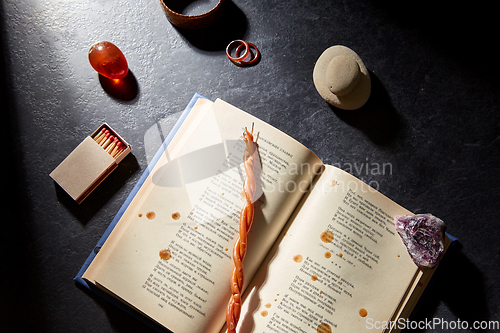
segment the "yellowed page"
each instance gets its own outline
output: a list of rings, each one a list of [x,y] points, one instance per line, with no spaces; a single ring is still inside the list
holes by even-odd
[[[245,296],[243,317],[240,321],[240,332],[382,332],[381,324],[392,317],[412,283],[418,270],[396,232],[393,223],[393,216],[411,213],[349,174],[337,168],[326,166],[311,192],[296,213],[250,285]]]
[[[397,333],[406,328],[408,325],[406,321],[411,314],[430,281],[438,266],[433,267],[435,268],[419,268],[414,280],[405,297],[402,301],[399,307],[387,324],[386,332]],[[447,235],[445,235],[444,244],[445,251],[447,251],[452,242]]]
[[[238,233],[239,212],[244,203],[240,195],[244,176],[242,166],[244,145],[241,139],[244,127],[251,127],[253,123],[258,136],[259,151],[262,159],[261,195],[255,203],[255,218],[248,241],[248,251],[244,263],[246,282],[250,281],[321,165],[320,161],[313,153],[291,138],[256,118],[218,99],[209,109],[204,108],[189,115],[185,125],[168,148],[168,153],[154,169],[113,232],[112,242],[103,246],[84,278],[98,285],[174,332],[219,332],[225,321],[225,309],[230,293],[230,277],[233,264],[231,250]],[[170,259],[160,259],[160,250],[168,250]],[[313,168],[298,171],[291,170],[302,164]]]
[[[176,135],[172,140],[170,145],[166,148],[166,152],[162,155],[157,163],[150,172],[150,176],[145,181],[143,185],[139,190],[134,199],[128,207],[125,216],[131,212],[137,210],[137,206],[141,206],[148,196],[153,187],[152,182],[153,175],[157,175],[157,171],[164,165],[172,160],[172,154],[182,146],[185,139],[193,129],[197,127],[211,107],[212,102],[206,99],[200,98],[195,104],[192,109],[189,116],[178,130],[179,135]],[[130,224],[133,220],[124,218],[119,221],[106,241],[105,245],[99,252],[98,259],[94,260],[84,274],[83,278],[93,282],[94,276],[100,269],[105,262],[119,240]]]

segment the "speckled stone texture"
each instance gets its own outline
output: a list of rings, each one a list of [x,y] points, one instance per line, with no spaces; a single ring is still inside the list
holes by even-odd
[[[148,164],[148,157],[164,137],[163,127],[185,107],[195,92],[212,99],[220,98],[260,118],[297,139],[328,163],[349,171],[414,213],[431,212],[447,222],[448,232],[459,238],[463,248],[447,260],[430,296],[419,309],[418,319],[473,320],[500,320],[499,258],[500,225],[498,221],[500,146],[500,70],[495,57],[497,35],[500,30],[495,2],[470,3],[466,2],[341,0],[232,0],[220,23],[201,31],[188,31],[171,26],[158,1],[44,0],[4,0],[0,2],[0,113],[2,156],[0,185],[4,192],[0,228],[1,332],[153,332],[150,328],[102,300],[79,290],[72,280]],[[93,130],[106,121],[132,146],[132,153],[79,207],[58,188],[48,174]],[[321,53],[332,45],[344,45],[356,51],[370,71],[372,89],[369,101],[357,111],[344,111],[329,105],[319,96],[312,81],[312,70]],[[109,81],[101,80],[88,61],[88,47],[103,39],[116,44],[126,56],[131,74],[125,86],[117,90]],[[224,54],[229,41],[240,38],[255,44],[261,52],[260,63],[247,69],[233,65]]]
[[[369,71],[360,56],[353,50],[348,47],[341,45],[336,45],[328,48],[321,54],[317,60],[313,70],[313,82],[320,96],[330,104],[337,108],[344,110],[355,110],[361,108],[369,99],[371,92],[371,81]]]

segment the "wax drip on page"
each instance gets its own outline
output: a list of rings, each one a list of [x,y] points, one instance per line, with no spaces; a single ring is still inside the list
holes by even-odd
[[[239,229],[239,235],[235,242],[233,249],[233,260],[234,264],[230,282],[232,294],[227,306],[226,313],[226,317],[228,333],[235,333],[237,324],[240,316],[242,299],[242,292],[244,280],[243,261],[247,251],[247,236],[253,222],[254,214],[254,204],[253,204],[257,186],[256,181],[256,176],[254,171],[256,166],[260,161],[257,151],[257,145],[253,137],[253,124],[251,133],[245,128],[243,134],[243,138],[246,144],[246,149],[243,159],[246,176],[243,186],[243,191],[245,202],[240,214]]]

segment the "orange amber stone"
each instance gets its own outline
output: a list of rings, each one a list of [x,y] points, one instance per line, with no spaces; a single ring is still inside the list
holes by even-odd
[[[106,41],[101,41],[91,46],[89,53],[89,61],[92,67],[100,74],[110,79],[120,79],[125,77],[128,72],[128,66],[126,58],[118,47],[111,43]]]

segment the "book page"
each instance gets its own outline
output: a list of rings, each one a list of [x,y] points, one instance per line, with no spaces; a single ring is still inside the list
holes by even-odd
[[[255,206],[255,219],[248,238],[248,251],[244,263],[246,285],[249,282],[321,166],[321,161],[309,150],[291,138],[256,118],[218,99],[208,107],[194,108],[163,156],[157,164],[85,274],[85,279],[99,286],[160,324],[175,332],[219,332],[225,321],[225,308],[230,295],[230,278],[233,265],[231,249],[239,233],[239,215],[244,202],[241,196],[245,174],[242,165],[245,145],[242,139],[243,128],[254,126],[254,136],[258,132],[259,153],[262,163],[259,179],[260,191]],[[312,166],[307,172],[295,172],[291,169],[300,164]]]
[[[136,194],[133,200],[127,208],[126,213],[133,210],[138,206],[142,205],[144,201],[148,197],[150,192],[154,187],[152,176],[157,174],[160,168],[171,161],[171,156],[174,150],[182,146],[184,137],[189,135],[199,124],[210,109],[212,102],[203,98],[197,100],[190,113],[190,117],[187,117],[179,129],[178,133],[182,133],[185,135],[176,135],[172,140],[169,146],[165,148],[165,150],[155,165],[148,167],[150,174]],[[132,223],[132,219],[121,218],[118,222],[116,226],[106,240],[105,245],[99,252],[98,259],[93,261],[82,277],[93,283],[93,277],[100,269],[105,262],[112,251],[123,234],[127,229],[130,223]]]
[[[381,332],[385,330],[383,323],[387,323],[398,309],[417,275],[418,269],[409,256],[394,227],[393,216],[411,213],[349,174],[337,168],[325,165],[325,170],[318,178],[313,188],[294,215],[247,290],[240,327],[240,332]]]

